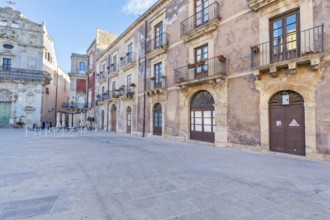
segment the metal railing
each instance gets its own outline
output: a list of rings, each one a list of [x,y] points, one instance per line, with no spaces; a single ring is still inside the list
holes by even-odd
[[[302,31],[297,34],[296,32],[289,33],[280,37],[274,38],[272,42],[268,42],[256,45],[251,47],[251,68],[255,68],[275,63],[293,59],[320,53],[324,52],[323,38],[324,40],[324,27],[325,26],[321,25]]]
[[[146,90],[147,91],[158,89],[166,89],[167,87],[166,82],[166,78],[163,74],[159,79],[155,80],[157,79],[155,77],[151,77],[147,79]]]
[[[220,6],[218,2],[214,2],[214,3],[203,9],[192,16],[181,22],[181,36],[183,36],[189,34],[194,30],[210,23],[214,20],[221,20],[220,11]]]
[[[48,72],[40,70],[23,69],[19,68],[12,68],[9,66],[0,66],[0,79],[7,80],[22,80],[31,81],[44,82],[48,82],[51,80],[51,76]]]
[[[98,75],[98,80],[99,82],[105,80],[107,75],[105,72],[100,72]]]
[[[117,62],[116,63],[112,63],[109,68],[109,74],[113,74],[118,72],[119,70],[119,66]]]
[[[109,100],[114,98],[118,98],[120,95],[120,90],[117,91],[117,90],[113,91],[107,91],[102,94],[101,94],[98,96],[97,97],[96,101],[102,101]]]
[[[189,65],[174,70],[175,78],[175,83],[181,83],[185,82],[202,80],[207,79],[214,76],[226,76],[226,58],[225,58],[221,55],[216,57],[212,58],[192,64],[187,64]]]
[[[130,52],[132,53],[127,53],[125,57],[122,58],[120,62],[121,64],[121,68],[124,68],[129,65],[136,62],[136,53],[134,52]]]
[[[119,91],[118,95],[120,96],[124,96],[133,95],[134,93],[134,88],[133,88],[130,86],[124,85],[126,86],[122,86],[119,90]]]
[[[164,48],[168,46],[169,42],[168,37],[169,35],[165,32],[161,34],[160,35],[153,39],[148,41],[146,47],[147,45],[146,52],[147,53],[149,53],[159,48]]]
[[[62,108],[66,108],[67,109],[69,108],[82,109],[88,108],[92,105],[89,103],[76,103],[70,102],[72,103],[62,103]]]

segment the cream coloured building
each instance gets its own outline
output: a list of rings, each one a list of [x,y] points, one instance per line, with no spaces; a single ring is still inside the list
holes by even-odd
[[[55,114],[58,104],[68,91],[64,90],[58,93],[58,89],[62,84],[65,89],[69,84],[69,79],[66,73],[58,67],[54,47],[54,43],[48,34],[44,23],[40,24],[30,21],[24,17],[21,13],[10,6],[11,7],[0,8],[0,60],[1,64],[0,73],[0,124],[15,124],[19,119],[29,123],[39,124],[44,120],[55,122]]]
[[[318,158],[329,158],[330,148],[329,98],[330,56],[330,6],[326,0],[315,1],[307,0],[290,1],[286,0],[258,0],[240,1],[190,0],[186,1],[172,0],[159,0],[132,24],[106,49],[97,58],[97,88],[98,124],[99,128],[111,132],[131,133],[137,135],[159,137],[191,142],[210,143],[216,146],[279,152]]]

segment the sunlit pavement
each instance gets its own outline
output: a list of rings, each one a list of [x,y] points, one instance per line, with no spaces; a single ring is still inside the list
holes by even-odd
[[[0,129],[0,219],[47,219],[61,220],[100,219],[194,219],[198,220],[217,219],[277,219],[281,220],[288,219],[330,219],[330,163],[309,160],[303,157],[269,153],[257,153],[177,142],[154,138],[145,138],[114,134],[77,131],[71,134],[67,133],[47,134],[43,131],[39,132],[29,131],[26,138],[25,129]]]

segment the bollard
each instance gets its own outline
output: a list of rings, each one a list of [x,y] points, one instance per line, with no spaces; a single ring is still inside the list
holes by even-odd
[[[27,138],[28,136],[28,128],[27,123],[25,127],[26,127],[25,137]]]

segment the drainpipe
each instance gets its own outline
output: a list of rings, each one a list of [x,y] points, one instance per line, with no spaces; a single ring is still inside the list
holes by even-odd
[[[145,63],[144,68],[144,88],[143,105],[143,132],[142,137],[145,137],[145,125],[146,109],[146,84],[147,64],[146,49],[147,51],[147,21],[145,21],[145,40],[144,45],[145,43],[144,48],[145,55],[144,59],[145,57],[144,65]]]
[[[58,99],[57,101],[58,93],[58,68],[57,66],[57,71],[55,71],[56,77],[57,75],[56,79],[57,77],[56,81],[56,85],[55,100],[55,112],[54,110],[55,114],[55,125],[57,122],[57,103]]]

